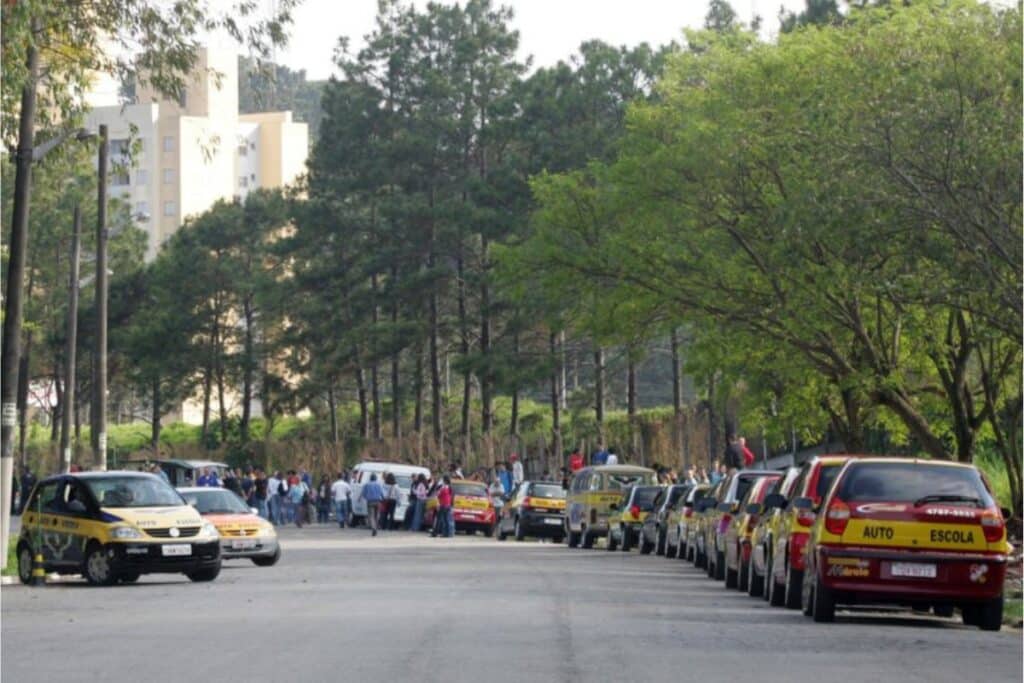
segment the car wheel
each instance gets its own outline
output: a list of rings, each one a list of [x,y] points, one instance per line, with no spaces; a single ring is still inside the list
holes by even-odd
[[[977,605],[965,605],[961,607],[961,614],[964,625],[969,626],[978,626],[978,619],[979,609]]]
[[[494,536],[495,530],[494,524],[486,527],[482,530],[485,537],[490,538]]]
[[[185,575],[193,582],[207,582],[212,581],[218,577],[222,566],[219,564],[214,567],[207,569],[198,570]]]
[[[666,543],[664,555],[667,559],[677,559],[678,550],[676,546],[671,546]]]
[[[640,552],[645,555],[650,554],[655,550],[656,543],[648,541],[645,536],[641,535],[640,540]]]
[[[1001,597],[985,603],[977,607],[977,624],[981,630],[988,631],[999,631],[1002,625],[1004,608],[1004,599]]]
[[[594,538],[590,532],[590,531],[584,528],[582,532],[581,541],[581,547],[584,549],[589,549],[593,548]]]
[[[26,585],[30,585],[32,580],[32,573],[33,557],[31,548],[27,543],[23,543],[18,546],[17,552],[18,570],[19,581]]]
[[[615,538],[610,528],[607,535],[607,551],[615,551],[618,547],[618,543]]]
[[[935,605],[931,608],[936,617],[949,618],[954,617],[954,606],[951,604],[943,604],[939,605]]]
[[[749,577],[747,591],[749,596],[754,597],[760,597],[763,595],[764,587],[764,577],[759,575],[751,561],[748,571]]]
[[[561,544],[565,541],[565,537],[560,535],[559,536],[555,536],[552,538],[552,542],[556,544]]]
[[[516,541],[521,542],[525,539],[525,533],[520,522],[520,519],[517,517],[515,521],[514,530],[514,536]]]
[[[715,571],[713,579],[717,581],[723,581],[725,578],[725,571],[726,571],[724,555],[724,551],[719,551],[716,553],[715,566]]]
[[[786,577],[785,607],[789,609],[796,609],[800,608],[801,595],[803,578],[803,572],[799,570],[795,570],[787,566]]]
[[[744,563],[740,558],[739,563],[738,578],[737,588],[742,591],[747,591],[750,578],[750,563],[748,562]]]
[[[568,548],[575,548],[579,546],[580,538],[580,533],[569,530],[567,535],[568,543]]]
[[[507,533],[502,529],[502,524],[498,523],[497,538],[500,541],[505,541],[507,537]]]
[[[620,534],[621,536],[621,550],[624,552],[629,552],[632,547],[632,540],[630,532],[628,528],[623,527]]]
[[[137,572],[127,572],[121,574],[117,579],[122,583],[128,584],[137,582],[141,575]]]
[[[256,566],[265,567],[272,566],[277,563],[281,556],[280,547],[278,547],[273,555],[265,557],[255,557],[251,558],[253,562]]]
[[[775,574],[773,565],[770,564],[766,581],[766,589],[768,593],[768,601],[771,606],[779,607],[784,605],[785,600],[784,585],[775,581]]]
[[[833,622],[835,618],[835,602],[831,590],[817,582],[812,587],[810,595],[811,607],[811,616],[815,622],[822,623]]]
[[[99,543],[94,542],[88,546],[83,564],[82,574],[91,585],[108,586],[116,582],[117,578],[113,571],[107,553]]]
[[[662,530],[657,535],[657,545],[655,550],[657,555],[662,556],[667,555],[667,530]]]

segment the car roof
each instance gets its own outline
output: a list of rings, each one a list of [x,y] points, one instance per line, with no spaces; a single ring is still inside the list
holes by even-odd
[[[536,485],[549,485],[561,487],[561,482],[547,481],[535,481],[530,480],[522,482],[525,484]]]
[[[414,472],[430,474],[429,468],[421,466],[399,463],[371,461],[365,461],[356,465],[353,469],[357,471],[402,473]]]
[[[54,475],[47,479],[55,479],[65,476],[69,476],[80,479],[101,479],[109,477],[117,477],[160,478],[152,473],[128,470],[110,470],[106,471],[83,472]]]
[[[213,487],[194,486],[190,487],[178,487],[177,490],[181,493],[191,493],[209,491],[227,491],[228,489],[221,487]]]
[[[640,473],[654,473],[654,470],[645,467],[632,465],[595,465],[581,469],[578,473],[593,471],[605,473],[627,473],[631,474]]]
[[[159,459],[154,462],[162,464],[168,464],[189,469],[193,469],[205,467],[214,467],[229,468],[228,464],[221,462],[209,460],[175,459]]]
[[[922,458],[904,457],[870,456],[862,456],[848,461],[854,464],[874,464],[881,463],[886,464],[891,463],[920,465],[925,466],[951,467],[956,468],[976,470],[974,465],[967,463],[959,463],[950,461],[926,459]]]
[[[452,479],[451,482],[453,484],[457,483],[470,484],[474,484],[482,486],[488,486],[485,482],[470,479],[466,479]]]

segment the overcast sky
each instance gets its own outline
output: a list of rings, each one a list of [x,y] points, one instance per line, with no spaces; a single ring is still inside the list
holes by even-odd
[[[633,46],[643,42],[657,45],[681,39],[683,27],[699,28],[707,11],[707,0],[504,0],[515,11],[514,26],[520,33],[520,56],[534,55],[534,66],[552,65],[574,53],[581,42],[595,38],[617,45]],[[323,79],[334,73],[332,56],[340,36],[349,36],[354,51],[363,45],[362,37],[373,29],[377,0],[305,0],[293,15],[294,22],[288,47],[277,52],[276,61],[294,69],[305,69],[309,79]],[[764,19],[763,32],[767,36],[777,33],[779,6],[792,10],[804,7],[804,0],[733,0],[732,5],[745,23],[755,12]],[[425,5],[424,0],[415,0],[417,6]],[[264,0],[268,5],[274,0]]]

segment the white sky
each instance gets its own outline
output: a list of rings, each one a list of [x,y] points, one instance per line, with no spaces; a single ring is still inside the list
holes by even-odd
[[[596,38],[612,44],[633,46],[646,41],[654,46],[681,39],[683,27],[700,28],[707,10],[707,0],[503,0],[495,0],[495,4],[510,5],[514,11],[513,26],[520,31],[520,58],[533,54],[535,67],[552,65],[569,57],[583,41]],[[305,69],[309,79],[323,79],[334,73],[333,53],[340,36],[349,36],[352,51],[358,50],[363,44],[362,38],[373,29],[377,0],[303,0],[303,4],[293,13],[293,24],[288,47],[278,50],[275,61],[294,69]],[[795,11],[804,7],[804,0],[732,0],[731,4],[743,21],[748,23],[753,12],[763,17],[762,32],[767,36],[777,33],[779,6]],[[413,0],[418,7],[426,3],[422,0]],[[269,6],[274,0],[264,0]]]

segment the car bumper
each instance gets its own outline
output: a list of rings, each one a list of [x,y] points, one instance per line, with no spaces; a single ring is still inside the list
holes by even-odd
[[[105,546],[110,558],[112,568],[117,572],[160,573],[186,573],[219,565],[221,561],[220,543],[217,539],[208,541],[189,542],[184,540],[180,543],[112,543]],[[164,546],[190,546],[190,554],[169,556],[164,554]]]
[[[233,537],[221,537],[221,555],[223,559],[262,557],[269,557],[278,552],[279,546],[278,540],[273,537],[255,537],[248,539]],[[249,541],[253,542],[245,547],[241,547],[239,541]]]
[[[857,602],[890,602],[903,604],[923,600],[963,601],[982,601],[1002,596],[1008,558],[1004,555],[983,553],[948,553],[927,551],[857,548],[840,548],[820,547],[817,551],[818,581],[838,594],[837,599],[842,602],[844,598]],[[895,563],[935,565],[935,578],[895,576],[893,567]]]
[[[565,532],[565,520],[564,515],[556,513],[524,512],[519,515],[519,521],[521,526],[525,531],[527,535],[536,536],[563,536]]]

